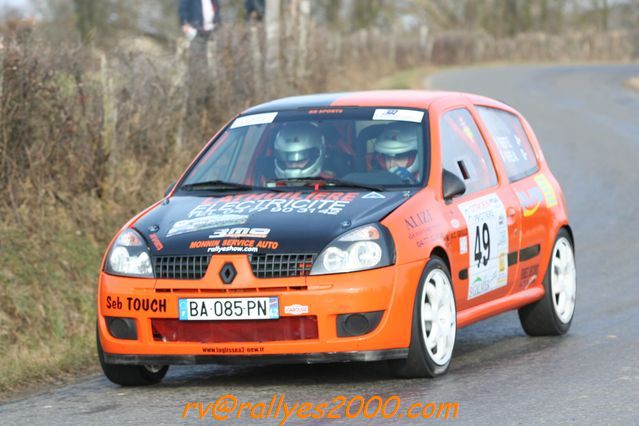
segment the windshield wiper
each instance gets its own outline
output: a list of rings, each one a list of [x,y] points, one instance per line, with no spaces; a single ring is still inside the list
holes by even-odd
[[[232,182],[228,182],[219,180],[213,180],[209,181],[205,181],[189,184],[182,185],[180,189],[187,191],[198,190],[247,190],[263,189],[263,188],[245,184]]]
[[[298,178],[279,179],[274,181],[268,182],[268,184],[272,184],[279,185],[298,182],[306,185],[315,184],[322,186],[334,186],[366,189],[376,191],[385,191],[386,187],[369,184],[354,182],[331,178],[311,177],[302,177]]]

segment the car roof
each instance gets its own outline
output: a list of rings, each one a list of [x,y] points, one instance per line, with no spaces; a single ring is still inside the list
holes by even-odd
[[[506,105],[493,99],[478,95],[460,92],[416,90],[379,90],[373,91],[346,92],[315,94],[282,98],[254,106],[244,111],[241,115],[259,113],[311,108],[350,107],[386,107],[407,108],[428,109],[432,103],[443,98],[458,99],[463,96],[472,103],[505,107]]]

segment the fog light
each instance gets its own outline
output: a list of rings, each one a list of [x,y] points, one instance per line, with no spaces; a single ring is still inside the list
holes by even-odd
[[[341,314],[337,316],[337,333],[338,337],[350,337],[363,335],[369,333],[375,329],[381,320],[384,311],[377,311],[373,312],[361,313]]]
[[[137,338],[137,332],[136,323],[133,318],[109,317],[105,317],[108,330],[110,334],[114,337],[119,339],[136,340]]]

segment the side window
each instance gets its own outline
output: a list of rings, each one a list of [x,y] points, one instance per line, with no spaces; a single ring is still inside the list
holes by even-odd
[[[538,171],[538,167],[535,156],[529,140],[518,117],[508,112],[488,107],[477,107],[481,117],[489,131],[498,149],[508,177],[511,182],[516,181],[531,175]]]
[[[485,143],[470,113],[465,109],[457,109],[445,113],[440,120],[440,134],[442,153],[442,164],[444,168],[458,176],[466,184],[466,195],[496,185],[497,181],[496,174]]]

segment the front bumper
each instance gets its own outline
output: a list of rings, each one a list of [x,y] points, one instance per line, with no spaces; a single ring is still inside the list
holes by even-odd
[[[100,339],[107,363],[130,364],[267,363],[308,363],[342,361],[373,361],[383,359],[406,358],[410,339],[414,296],[425,261],[391,266],[374,270],[332,275],[283,278],[258,279],[253,276],[247,257],[242,255],[213,256],[205,276],[200,280],[162,280],[116,277],[104,273],[100,275],[98,303],[98,326]],[[296,316],[284,313],[285,306],[299,305],[308,307],[308,314],[317,318],[317,338],[298,340],[205,343],[199,342],[163,341],[153,334],[152,323],[153,319],[178,319],[178,299],[185,298],[257,297],[274,296],[279,298],[280,318]],[[382,319],[375,329],[364,335],[353,337],[338,337],[337,318],[340,314],[369,312],[384,311]],[[108,331],[105,317],[133,318],[137,328],[137,339],[131,340],[114,338]],[[231,285],[223,284],[217,272],[228,262],[232,262],[239,273]]]
[[[104,354],[104,362],[110,364],[137,365],[181,365],[204,364],[247,365],[292,364],[310,364],[340,362],[362,362],[401,359],[408,357],[408,349],[390,349],[390,350],[347,352],[301,354],[263,355],[246,356],[206,355],[140,355]]]

